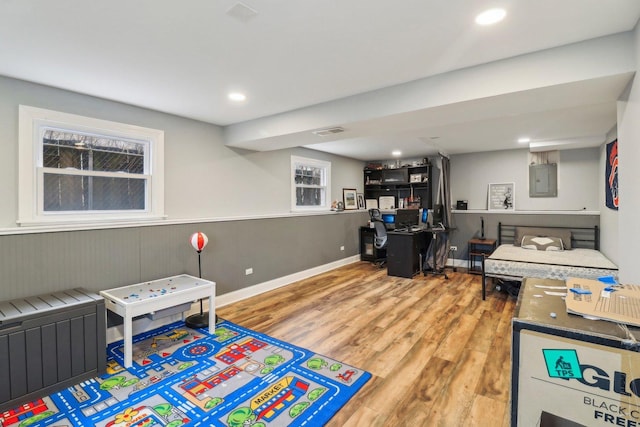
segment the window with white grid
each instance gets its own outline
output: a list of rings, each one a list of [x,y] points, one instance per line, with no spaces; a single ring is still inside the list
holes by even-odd
[[[164,215],[163,153],[164,135],[162,131],[31,107],[20,106],[19,223],[23,225],[95,221],[114,221],[144,219],[158,219]]]
[[[324,161],[294,156],[291,156],[291,170],[292,194],[291,207],[293,211],[318,210],[326,210],[330,209],[330,204],[329,200],[331,192],[330,182],[331,170],[331,163]]]

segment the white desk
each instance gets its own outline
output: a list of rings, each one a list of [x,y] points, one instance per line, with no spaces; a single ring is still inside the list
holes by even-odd
[[[105,299],[105,305],[107,309],[123,317],[124,325],[124,367],[132,367],[132,349],[133,330],[132,321],[135,316],[152,313],[171,307],[190,302],[194,302],[202,298],[209,298],[209,333],[215,334],[215,282],[210,281],[187,275],[179,275],[143,283],[105,290],[100,292],[101,296]]]

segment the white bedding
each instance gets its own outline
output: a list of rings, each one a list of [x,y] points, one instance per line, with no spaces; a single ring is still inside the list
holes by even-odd
[[[563,251],[537,251],[514,246],[510,244],[500,245],[485,261],[485,276],[521,279],[525,277],[547,278],[564,280],[568,277],[593,278],[604,276],[613,276],[617,278],[617,266],[597,250],[577,248]]]

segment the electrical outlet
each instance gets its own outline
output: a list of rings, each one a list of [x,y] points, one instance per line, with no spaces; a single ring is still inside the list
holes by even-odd
[[[345,249],[345,247],[344,246],[340,246],[340,251],[344,251]]]
[[[249,275],[253,274],[253,268],[249,268],[245,269],[245,275]]]
[[[450,246],[450,250],[452,251],[456,251],[458,250],[457,246],[452,246],[454,245]]]

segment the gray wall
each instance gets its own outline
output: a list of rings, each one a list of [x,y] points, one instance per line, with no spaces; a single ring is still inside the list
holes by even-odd
[[[363,162],[301,148],[264,152],[255,152],[228,148],[223,144],[221,127],[145,109],[0,76],[0,140],[4,152],[0,159],[0,193],[5,201],[0,212],[0,229],[16,227],[18,161],[18,105],[22,104],[91,117],[165,130],[165,209],[169,219],[217,218],[249,215],[280,214],[290,212],[290,155],[294,154],[332,162],[332,200],[342,199],[342,188],[357,188],[360,193],[363,189],[362,178]]]
[[[515,182],[515,210],[557,211],[576,210],[600,210],[599,193],[603,189],[599,178],[599,161],[600,157],[598,148],[588,148],[561,151],[558,167],[558,198],[530,198],[528,190],[528,149],[508,150],[456,155],[451,156],[451,195],[453,203],[457,200],[468,200],[470,209],[487,209],[488,183]]]
[[[352,213],[338,213],[323,215],[244,220],[111,229],[8,235],[0,235],[1,300],[78,287],[96,291],[183,273],[198,275],[197,254],[187,240],[193,232],[202,231],[209,237],[209,243],[202,253],[202,273],[204,278],[216,281],[218,295],[330,263],[359,253],[358,227],[365,224],[368,216],[364,211]],[[253,268],[254,274],[245,276],[245,268]]]
[[[558,197],[548,198],[530,198],[528,194],[528,149],[523,149],[456,155],[451,156],[451,191],[453,204],[457,200],[468,200],[469,208],[478,212],[454,213],[454,224],[457,229],[451,236],[451,244],[458,246],[458,250],[453,256],[459,260],[467,260],[467,243],[469,239],[480,235],[480,216],[485,219],[485,235],[489,238],[497,237],[497,222],[514,225],[533,225],[587,227],[601,224],[600,215],[587,214],[578,211],[585,211],[604,213],[604,146],[600,147],[559,151],[560,158],[558,168]],[[531,211],[531,213],[506,213],[487,211],[487,191],[488,183],[514,182],[516,187],[515,198],[516,211]],[[608,210],[604,215],[604,225],[600,229],[601,251],[613,261],[617,262],[618,251],[617,214]],[[615,138],[615,131],[608,135],[607,142]]]
[[[362,162],[302,148],[265,152],[254,152],[224,147],[219,126],[0,76],[0,143],[4,149],[0,161],[0,193],[4,196],[0,211],[0,300],[80,286],[95,290],[133,283],[185,272],[197,274],[197,256],[188,243],[188,236],[195,231],[204,231],[211,241],[203,254],[203,275],[218,282],[218,295],[358,254],[357,227],[366,223],[366,212],[304,216],[290,216],[290,158],[291,154],[332,161],[332,200],[342,199],[342,188],[355,188],[362,192]],[[165,209],[170,225],[78,231],[42,232],[32,233],[16,226],[18,192],[18,108],[20,104],[165,130]],[[248,216],[277,216],[272,218],[239,220]],[[244,276],[244,269],[254,267],[254,275]]]

